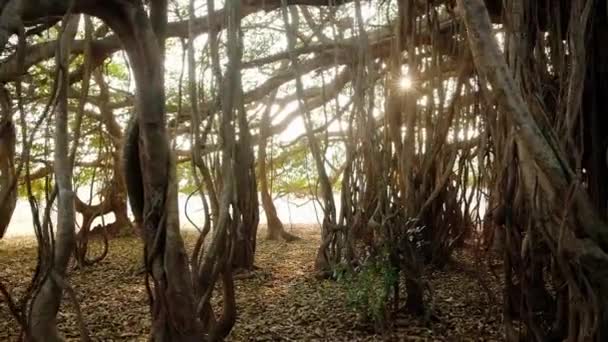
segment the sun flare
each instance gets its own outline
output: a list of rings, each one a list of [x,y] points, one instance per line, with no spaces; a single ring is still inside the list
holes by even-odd
[[[404,91],[409,90],[411,89],[413,85],[413,81],[412,80],[409,76],[405,75],[399,79],[399,88]]]

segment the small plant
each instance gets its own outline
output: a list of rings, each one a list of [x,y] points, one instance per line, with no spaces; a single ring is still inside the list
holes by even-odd
[[[340,280],[346,288],[347,298],[347,302],[350,307],[359,314],[362,320],[373,322],[375,329],[378,331],[384,328],[388,319],[389,311],[389,305],[391,297],[391,290],[397,279],[398,275],[397,269],[390,264],[387,252],[380,255],[366,259],[356,270],[345,272]]]

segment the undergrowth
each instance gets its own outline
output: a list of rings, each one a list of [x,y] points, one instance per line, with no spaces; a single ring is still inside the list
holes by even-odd
[[[389,319],[390,313],[391,291],[398,278],[398,270],[389,262],[388,253],[382,253],[377,256],[368,258],[359,266],[353,270],[344,269],[339,272],[338,280],[346,290],[347,303],[350,309],[356,311],[362,321],[372,323],[377,331],[384,329]]]

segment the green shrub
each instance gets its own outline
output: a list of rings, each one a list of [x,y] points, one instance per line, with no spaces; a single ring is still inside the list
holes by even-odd
[[[366,321],[371,321],[376,329],[380,329],[384,328],[388,318],[392,289],[397,279],[398,275],[397,269],[392,266],[389,261],[387,255],[383,253],[380,257],[369,258],[359,267],[354,271],[344,271],[339,279],[346,289],[347,301],[350,308],[357,312],[362,319]]]

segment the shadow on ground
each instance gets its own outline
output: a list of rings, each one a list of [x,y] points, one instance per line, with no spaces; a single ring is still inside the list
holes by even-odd
[[[403,314],[398,316],[393,327],[380,335],[375,334],[370,325],[360,321],[347,304],[344,285],[328,280],[318,280],[313,277],[312,267],[319,240],[317,228],[298,227],[292,231],[303,239],[290,243],[264,240],[264,232],[259,233],[256,264],[259,268],[252,277],[236,281],[238,316],[236,324],[228,339],[232,341],[314,341],[457,341],[500,340],[500,318],[499,303],[491,303],[470,271],[474,266],[468,253],[459,253],[453,262],[441,271],[429,271],[427,278],[433,291],[433,307],[440,321],[429,324]],[[123,238],[111,241],[109,256],[100,263],[84,270],[71,271],[70,282],[78,294],[87,325],[94,341],[145,341],[149,330],[149,308],[143,277],[134,272],[141,263],[141,243],[135,238]],[[0,277],[18,298],[25,290],[35,266],[35,242],[30,239],[11,239],[0,243]],[[0,341],[15,341],[20,328],[10,315],[5,303],[0,300]],[[73,310],[68,303],[59,314],[59,326],[68,340],[79,339]],[[192,247],[195,237],[192,233],[185,235],[187,246]],[[482,273],[488,280],[494,293],[498,293],[495,284],[487,273]]]

